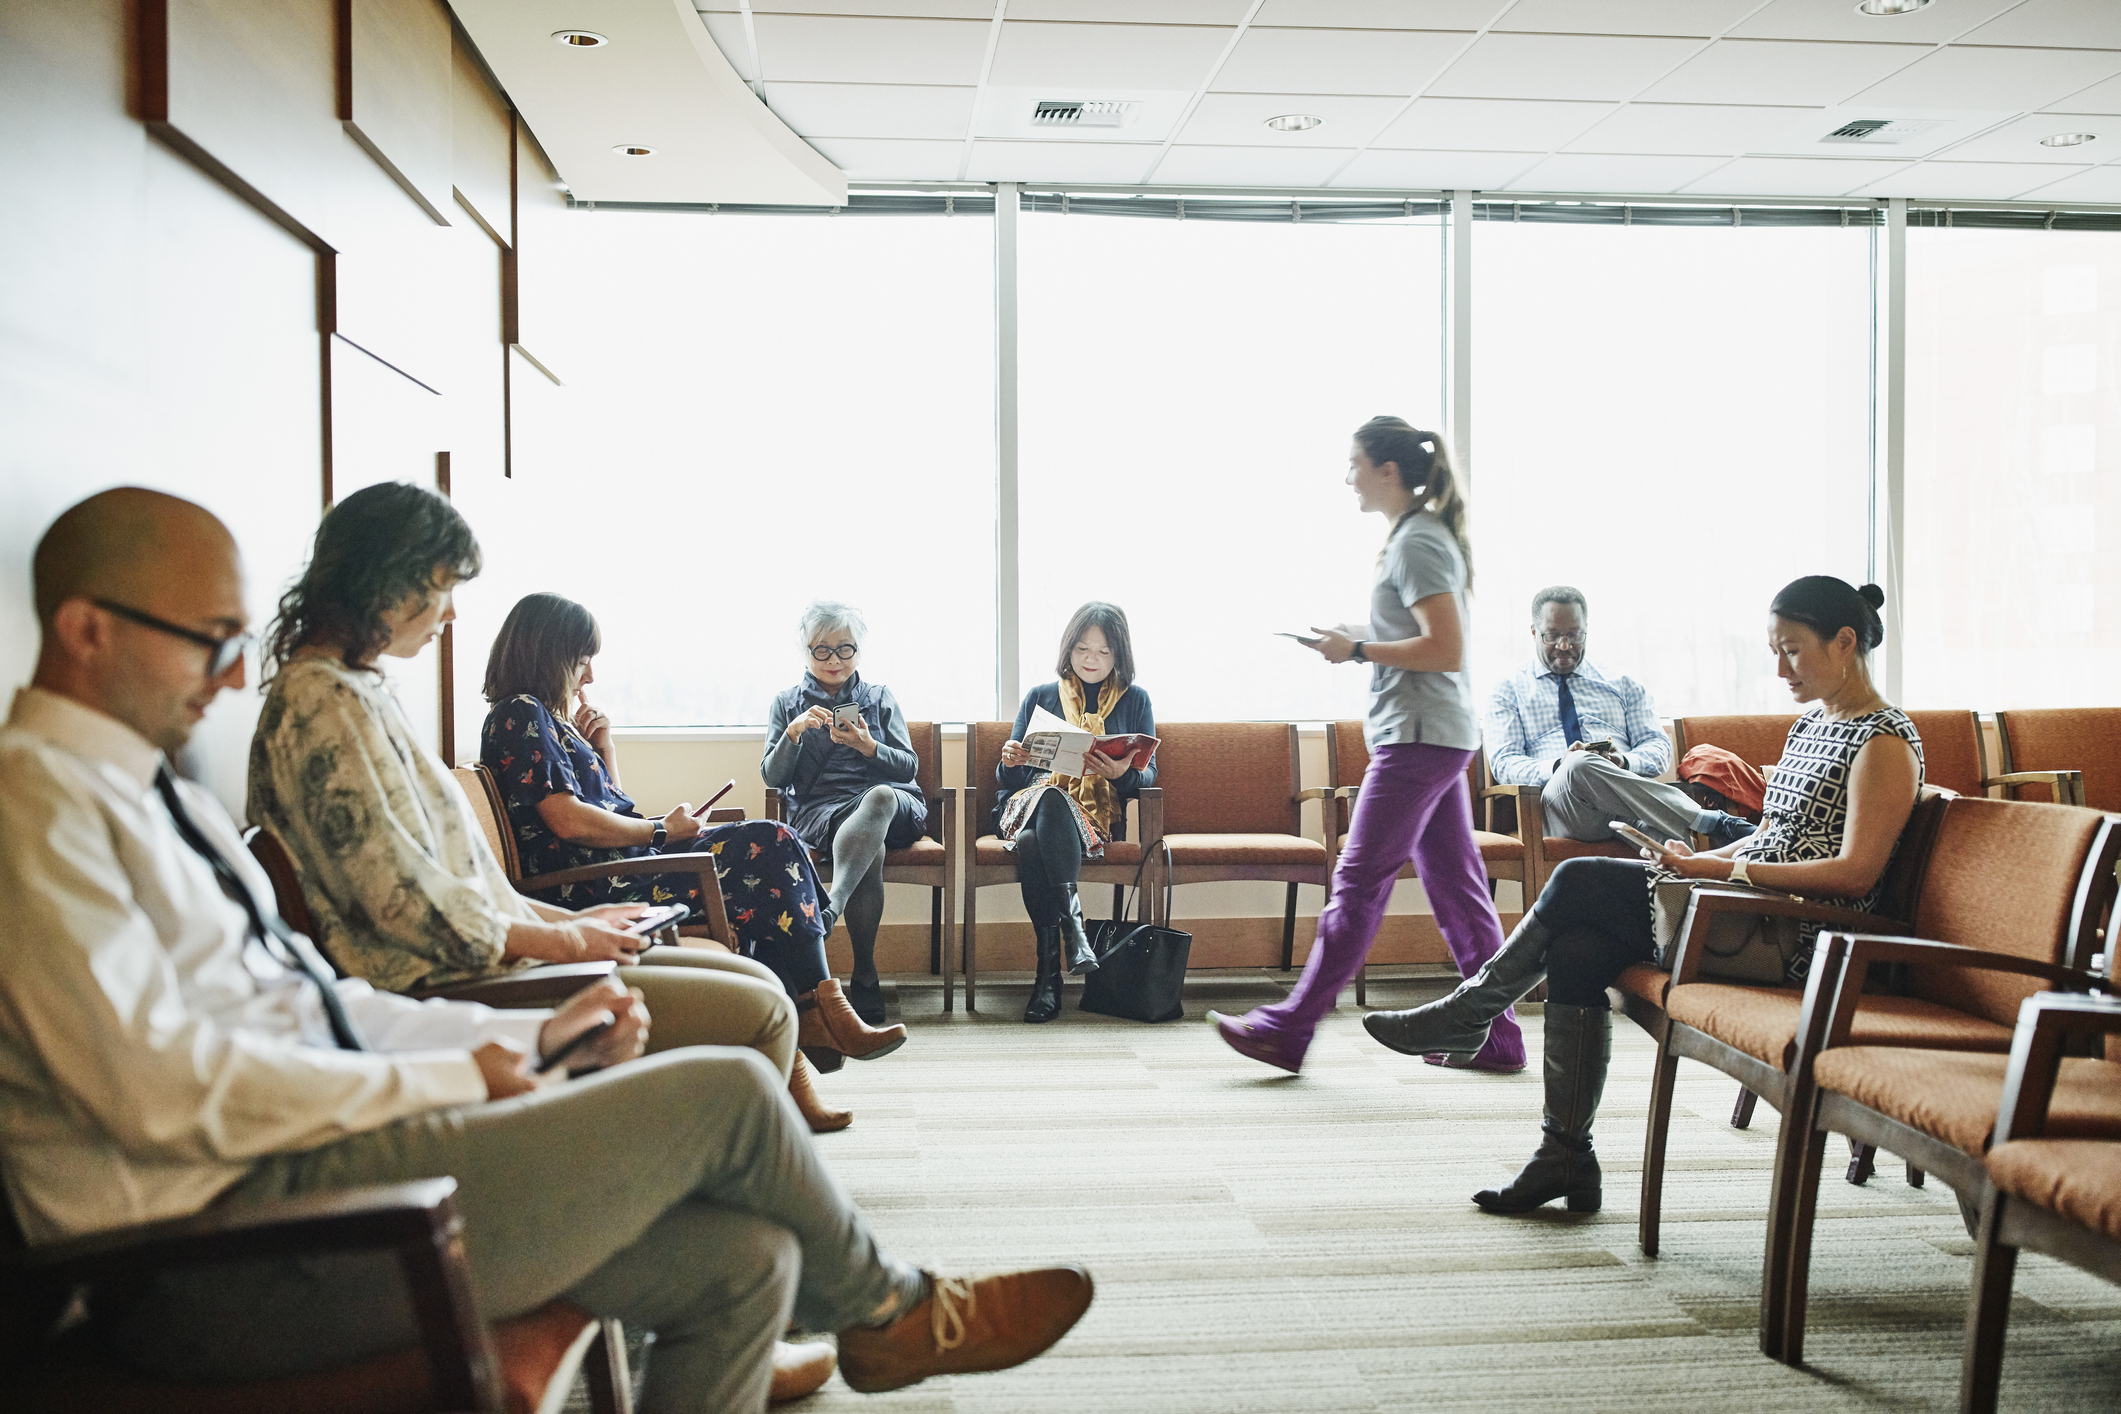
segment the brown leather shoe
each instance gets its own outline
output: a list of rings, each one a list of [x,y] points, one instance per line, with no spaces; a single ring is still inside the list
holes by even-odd
[[[824,1385],[835,1369],[836,1357],[832,1345],[822,1342],[795,1344],[777,1340],[773,1353],[773,1372],[769,1397],[770,1404],[779,1404],[805,1398]]]
[[[994,1371],[1019,1365],[1046,1351],[1068,1332],[1090,1306],[1095,1289],[1088,1271],[1072,1265],[969,1279],[930,1276],[930,1297],[886,1326],[850,1328],[839,1333],[840,1369],[848,1385],[860,1393],[881,1392],[914,1384],[934,1375]]]
[[[795,999],[799,1017],[798,1045],[809,1047],[825,1047],[858,1060],[876,1059],[904,1045],[908,1037],[903,1025],[896,1024],[883,1028],[870,1028],[853,1009],[835,978],[825,978],[813,992]]]
[[[824,1103],[815,1086],[815,1074],[803,1053],[797,1050],[787,1087],[799,1110],[813,1133],[833,1132],[849,1127],[853,1118],[851,1111],[832,1109]]]

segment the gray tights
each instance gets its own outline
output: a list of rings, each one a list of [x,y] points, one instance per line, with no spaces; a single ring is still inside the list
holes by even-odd
[[[873,950],[884,907],[882,869],[886,835],[898,811],[898,792],[888,785],[869,787],[857,807],[842,820],[832,840],[833,878],[828,900],[835,916],[846,922],[854,955],[853,978],[865,982],[877,980]]]

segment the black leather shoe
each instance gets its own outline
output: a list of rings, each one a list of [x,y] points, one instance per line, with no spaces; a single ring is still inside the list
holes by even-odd
[[[1066,972],[1071,975],[1079,975],[1095,970],[1099,962],[1087,939],[1077,888],[1072,884],[1061,885],[1063,901],[1059,925],[1059,934],[1066,960]]]
[[[1024,1020],[1030,1023],[1048,1022],[1059,1016],[1062,981],[1061,964],[1061,929],[1057,926],[1039,929],[1037,936],[1037,972]]]
[[[886,1004],[879,979],[873,977],[866,980],[857,977],[851,980],[844,993],[856,1014],[869,1026],[880,1027],[887,1025]]]

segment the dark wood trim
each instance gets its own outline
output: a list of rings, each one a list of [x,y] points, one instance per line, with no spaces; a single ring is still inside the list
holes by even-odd
[[[1896,1155],[1938,1177],[1957,1192],[1977,1199],[1987,1176],[1983,1163],[1950,1143],[1884,1115],[1838,1092],[1821,1090],[1814,1128],[1827,1133],[1839,1133]]]
[[[438,652],[439,690],[438,696],[439,718],[438,743],[444,766],[456,765],[453,624],[444,624],[439,638]],[[452,494],[451,452],[445,450],[436,452],[436,482],[439,495],[448,500]]]

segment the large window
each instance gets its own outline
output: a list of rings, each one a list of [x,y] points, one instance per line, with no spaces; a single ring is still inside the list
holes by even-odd
[[[1984,709],[2109,704],[2121,699],[2121,637],[2115,621],[2116,558],[2112,552],[2121,487],[2113,473],[2121,447],[2121,390],[2114,371],[2121,330],[2121,234],[1979,231],[1917,228],[1908,232],[1905,695],[1910,705]]]
[[[1324,719],[1362,715],[1366,673],[1333,667],[1271,631],[1364,618],[1383,522],[1359,515],[1343,480],[1351,431],[1376,413],[1394,413],[1427,428],[1440,425],[1440,227],[1434,218],[1329,224],[1128,218],[1032,211],[1021,216],[1019,259],[1021,455],[1020,670],[1024,687],[1050,679],[1068,615],[1086,599],[1115,601],[1130,615],[1141,679],[1162,719]]]
[[[521,593],[550,589],[585,602],[598,616],[606,639],[591,697],[623,726],[761,723],[773,693],[799,680],[798,614],[808,600],[833,597],[859,606],[871,626],[863,671],[891,687],[913,718],[984,719],[993,700],[994,451],[991,220],[984,216],[846,217],[583,212],[550,224],[545,239],[571,243],[552,263],[575,272],[547,358],[564,386],[554,387],[521,359],[514,366],[514,481],[480,507],[489,571],[463,595],[464,680],[476,682],[499,620]]]
[[[1778,587],[1801,574],[1830,573],[1861,583],[1869,563],[1871,232],[1858,228],[1718,228],[1508,224],[1476,226],[1472,507],[1478,596],[1474,669],[1483,687],[1529,659],[1528,602],[1542,585],[1572,583],[1590,599],[1591,661],[1644,682],[1664,715],[1790,710],[1765,645],[1766,609]]]

